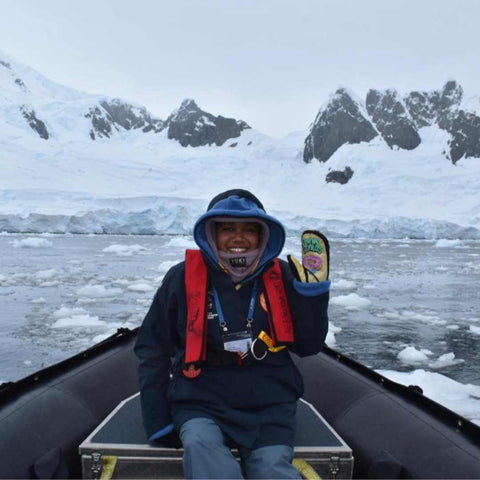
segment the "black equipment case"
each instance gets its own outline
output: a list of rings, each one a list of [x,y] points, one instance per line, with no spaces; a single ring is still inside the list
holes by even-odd
[[[169,479],[183,478],[182,455],[184,450],[159,447],[149,443],[142,425],[139,394],[138,393],[123,401],[106,418],[85,440],[79,447],[82,464],[83,479],[111,478],[118,479]],[[297,433],[295,439],[295,462],[299,461],[299,468],[306,461],[322,479],[348,479],[352,477],[353,467],[352,451],[312,405],[300,399],[297,406]],[[309,477],[308,469],[303,473]]]

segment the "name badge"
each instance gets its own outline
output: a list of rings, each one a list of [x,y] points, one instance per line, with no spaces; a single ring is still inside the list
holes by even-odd
[[[239,352],[243,354],[249,351],[252,344],[251,336],[248,332],[244,331],[245,332],[238,332],[226,335],[223,338],[224,346],[224,350],[237,353]]]

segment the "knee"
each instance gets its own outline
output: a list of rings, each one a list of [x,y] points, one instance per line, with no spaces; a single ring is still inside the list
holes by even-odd
[[[249,474],[248,476],[252,478],[264,479],[275,478],[300,478],[297,471],[291,463],[293,456],[293,448],[282,445],[276,445],[260,448],[252,451],[246,460],[246,467]]]
[[[220,429],[212,420],[203,418],[188,420],[180,429],[180,435],[184,450],[196,449],[195,450],[208,448],[218,443],[223,443],[222,435]]]

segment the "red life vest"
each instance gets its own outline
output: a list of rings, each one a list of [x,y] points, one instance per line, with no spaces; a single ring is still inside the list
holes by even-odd
[[[187,308],[186,346],[185,361],[187,366],[204,361],[206,356],[207,330],[206,307],[207,281],[207,267],[199,250],[186,250],[186,270],[185,277]],[[294,332],[290,310],[283,282],[281,269],[278,259],[274,259],[274,265],[265,272],[262,277],[266,292],[268,322],[274,345],[294,343]]]

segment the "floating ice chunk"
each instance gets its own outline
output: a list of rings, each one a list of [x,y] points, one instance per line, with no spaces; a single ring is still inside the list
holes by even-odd
[[[12,244],[14,248],[43,248],[53,246],[52,242],[44,238],[33,237],[19,240],[13,240]]]
[[[335,325],[331,322],[329,322],[329,327],[328,331],[334,333],[338,333],[342,331],[342,328]]]
[[[450,330],[459,330],[459,325],[453,324],[449,325],[447,325],[446,328]]]
[[[335,335],[333,331],[328,331],[325,341],[326,345],[332,348],[336,346],[336,340]]]
[[[82,297],[88,297],[99,298],[116,296],[122,293],[122,290],[118,288],[107,288],[102,285],[88,285],[77,290],[77,294]]]
[[[110,253],[114,253],[120,256],[130,256],[141,251],[145,251],[147,249],[142,246],[137,244],[131,245],[116,244],[112,244],[101,251],[103,252]]]
[[[436,249],[437,248],[451,248],[456,247],[463,246],[463,242],[461,240],[457,239],[452,240],[446,239],[439,239],[435,244]]]
[[[464,362],[464,360],[455,358],[455,354],[453,352],[449,352],[440,356],[438,359],[431,363],[429,363],[429,367],[433,369],[439,369],[444,367],[453,365]]]
[[[422,369],[418,369],[411,372],[399,372],[387,370],[377,370],[377,372],[395,382],[405,385],[417,385],[421,387],[425,396],[437,402],[469,419],[480,426],[480,386],[469,384],[462,384],[438,373],[428,372]]]
[[[36,272],[35,277],[39,280],[50,280],[58,275],[58,271],[54,269],[47,269],[49,270],[44,270]]]
[[[178,262],[176,261],[164,261],[158,266],[157,270],[160,272],[167,272],[171,267],[175,266]]]
[[[23,362],[25,364],[23,365],[30,366],[33,364],[31,360],[26,360]]]
[[[62,307],[54,312],[52,313],[53,317],[58,318],[62,318],[77,315],[82,315],[88,313],[82,308],[70,308],[62,306]]]
[[[338,296],[330,299],[330,303],[335,305],[339,305],[344,307],[348,310],[359,310],[367,308],[371,305],[371,301],[363,297],[362,297],[355,293],[349,293],[351,294]]]
[[[480,335],[480,327],[472,325],[469,327],[469,331],[474,334],[476,335]]]
[[[355,288],[355,284],[353,281],[342,279],[338,280],[332,283],[331,287],[336,290],[349,290]]]
[[[192,237],[190,237],[178,236],[171,239],[166,245],[166,247],[172,247],[191,248],[198,248],[195,242]]]
[[[46,303],[46,299],[43,297],[39,297],[35,299],[32,299],[30,302],[30,303],[35,304],[42,304]]]
[[[447,321],[441,319],[437,316],[433,314],[434,312],[419,313],[409,310],[404,310],[398,318],[406,318],[410,320],[414,320],[429,324],[436,325],[446,325]]]
[[[101,320],[95,316],[93,317],[87,314],[83,315],[74,315],[70,317],[61,318],[52,324],[52,328],[79,328],[104,327],[108,323]]]
[[[150,292],[154,290],[154,287],[153,289],[152,285],[145,283],[136,283],[129,286],[128,285],[128,290],[138,292]]]
[[[428,356],[432,354],[432,352],[425,350],[418,350],[413,346],[408,346],[398,353],[397,357],[402,363],[411,364],[417,364],[424,363],[428,361]]]
[[[40,287],[50,287],[57,286],[59,285],[59,281],[55,280],[56,281],[48,281],[42,282],[37,285]]]

